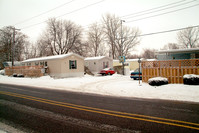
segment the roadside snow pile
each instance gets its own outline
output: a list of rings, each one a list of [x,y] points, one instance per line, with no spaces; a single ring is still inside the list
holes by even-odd
[[[163,85],[168,84],[168,79],[163,77],[157,77],[153,78],[150,78],[148,81],[149,85],[154,86],[159,86]]]
[[[191,74],[187,74],[183,76],[183,78],[184,84],[191,85],[199,85],[199,75]]]
[[[94,76],[86,75],[83,77],[75,77],[59,79],[56,79],[49,76],[45,76],[38,78],[26,78],[28,77],[20,78],[12,77],[0,75],[0,84],[11,84],[29,86],[37,87],[41,87],[44,89],[51,89],[71,91],[75,92],[88,93],[103,95],[122,97],[135,98],[159,99],[175,100],[182,101],[189,101],[198,102],[199,104],[199,90],[197,85],[172,84],[170,84],[154,87],[148,84],[149,83],[144,83],[138,84],[140,83],[136,80],[132,80],[129,76],[125,76],[117,74],[115,74],[111,76]],[[13,87],[9,88],[12,89],[16,89]]]
[[[4,75],[5,74],[5,70],[0,70],[0,75]]]

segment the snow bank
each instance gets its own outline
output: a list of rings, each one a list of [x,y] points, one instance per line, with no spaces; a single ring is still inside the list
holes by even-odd
[[[56,79],[52,78],[49,76],[45,76],[38,78],[19,78],[4,76],[0,75],[0,83],[14,84],[31,86],[40,87],[51,89],[56,89],[72,91],[77,92],[93,93],[96,94],[113,96],[126,97],[146,98],[153,99],[164,99],[171,100],[188,101],[199,102],[199,90],[198,86],[191,85],[177,84],[169,84],[162,86],[157,86],[155,87],[150,85],[146,83],[142,83],[142,81],[140,85],[138,80],[133,81],[129,76],[125,76],[117,74],[115,74],[111,76],[92,76],[86,75],[83,77],[66,78],[60,79]]]
[[[0,75],[4,75],[5,74],[5,70],[0,70]]]

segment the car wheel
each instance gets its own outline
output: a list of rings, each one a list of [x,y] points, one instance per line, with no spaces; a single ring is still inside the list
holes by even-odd
[[[111,75],[110,71],[108,74],[109,75]]]

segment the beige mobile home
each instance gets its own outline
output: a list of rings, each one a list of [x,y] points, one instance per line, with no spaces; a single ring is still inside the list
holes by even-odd
[[[126,59],[125,64],[125,69],[130,69],[128,70],[132,71],[139,67],[138,59]],[[119,60],[114,60],[113,62],[113,66],[116,67],[122,67],[122,63],[119,62]]]
[[[91,57],[85,58],[85,66],[88,67],[89,70],[94,74],[95,74],[99,73],[102,69],[107,68],[112,68],[113,66],[113,59],[110,58],[105,56],[101,56],[97,57]]]
[[[40,66],[45,66],[46,69],[47,67],[47,71],[50,76],[59,78],[72,77],[76,77],[83,76],[84,74],[84,58],[76,54],[72,53],[68,54],[66,54],[60,55],[50,56],[38,58],[29,59],[22,62],[23,65],[28,66],[37,66],[42,65]]]

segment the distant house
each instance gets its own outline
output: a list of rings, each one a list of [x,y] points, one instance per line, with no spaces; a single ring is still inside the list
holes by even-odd
[[[197,48],[193,48],[189,49],[183,49],[167,50],[163,50],[159,51],[156,53],[158,61],[159,60],[175,60],[190,59],[198,59],[199,57],[199,49]]]
[[[125,64],[125,68],[129,68],[130,71],[132,71],[138,68],[139,68],[139,66],[138,59],[126,59]],[[114,60],[113,62],[113,66],[122,66],[122,63],[119,63],[119,60]],[[147,59],[141,58],[141,61],[152,61],[153,60],[154,62],[155,59]]]
[[[85,66],[89,68],[88,69],[94,74],[97,74],[101,70],[105,68],[112,68],[113,66],[113,59],[110,58],[105,56],[99,56],[97,57],[91,57],[85,58]]]
[[[61,78],[70,77],[74,77],[83,76],[84,74],[84,58],[76,54],[72,53],[68,54],[66,54],[60,55],[50,56],[38,58],[29,59],[24,61],[22,61],[22,65],[27,66],[39,66],[39,65],[43,66],[47,69],[46,72],[51,76]]]
[[[140,59],[128,59],[125,61],[129,63],[129,67],[130,71],[134,70],[140,67],[139,66],[138,60]],[[142,58],[141,57],[141,61],[144,61],[146,59]]]

